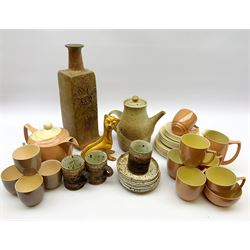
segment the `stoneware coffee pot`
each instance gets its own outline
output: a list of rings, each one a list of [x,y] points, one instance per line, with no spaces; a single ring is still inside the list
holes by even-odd
[[[110,112],[110,115],[114,115],[120,119],[120,121],[116,129],[117,134],[118,138],[118,142],[120,147],[123,151],[128,151],[130,143],[135,140],[144,140],[150,142],[152,133],[157,122],[166,112],[162,111],[150,118],[149,118],[146,110],[147,104],[146,100],[141,99],[137,96],[133,96],[133,97],[124,101],[124,111],[122,112],[118,110],[114,110]]]
[[[46,122],[43,127],[43,129],[37,129],[28,124],[24,125],[24,136],[27,144],[35,144],[39,146],[41,150],[42,161],[53,159],[61,161],[66,156],[72,153],[73,144],[78,148],[78,143],[75,138],[71,137],[67,129],[54,127],[50,122]],[[28,131],[30,131],[31,135],[28,134]]]

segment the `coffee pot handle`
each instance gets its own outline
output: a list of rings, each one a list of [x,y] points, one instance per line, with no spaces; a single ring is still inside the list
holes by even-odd
[[[37,129],[33,127],[29,124],[25,124],[24,127],[24,135],[26,143],[28,143],[29,136],[28,131],[30,131],[32,133],[36,131],[37,131]]]
[[[224,161],[220,164],[225,165],[232,163],[238,156],[240,152],[241,148],[241,142],[239,141],[234,141],[230,140],[229,143],[229,145],[236,144],[237,144],[237,149],[235,154],[231,159]]]

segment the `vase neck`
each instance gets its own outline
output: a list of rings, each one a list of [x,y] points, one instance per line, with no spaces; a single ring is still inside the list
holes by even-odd
[[[64,45],[68,48],[68,68],[71,70],[79,71],[84,70],[84,66],[83,64],[81,50],[83,46],[82,44],[66,44],[68,45]]]

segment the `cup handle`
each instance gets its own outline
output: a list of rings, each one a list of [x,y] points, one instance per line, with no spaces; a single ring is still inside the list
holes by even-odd
[[[237,149],[235,154],[231,159],[224,161],[220,164],[225,165],[232,163],[238,156],[240,152],[241,148],[241,142],[239,141],[234,141],[230,140],[229,143],[229,145],[236,144],[237,144]]]
[[[246,180],[246,177],[237,177],[237,181],[240,181],[241,179],[241,183],[239,185],[241,189],[244,185]]]
[[[110,166],[106,165],[105,168],[104,173],[104,177],[109,177],[113,175],[113,170]]]
[[[210,159],[206,162],[202,162],[203,166],[204,165],[211,163],[214,159],[216,155],[216,151],[210,150],[205,151],[208,153],[211,153],[212,155]]]
[[[29,124],[25,124],[24,127],[24,135],[26,143],[27,143],[29,138],[28,131],[30,131],[32,133],[36,131],[38,129],[36,129]]]

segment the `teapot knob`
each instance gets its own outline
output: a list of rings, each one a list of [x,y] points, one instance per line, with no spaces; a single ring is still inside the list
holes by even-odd
[[[43,129],[49,130],[53,128],[53,126],[51,122],[47,121],[48,122],[45,122],[43,126],[45,128]]]
[[[138,102],[139,98],[138,96],[133,96],[132,99],[133,102]]]

